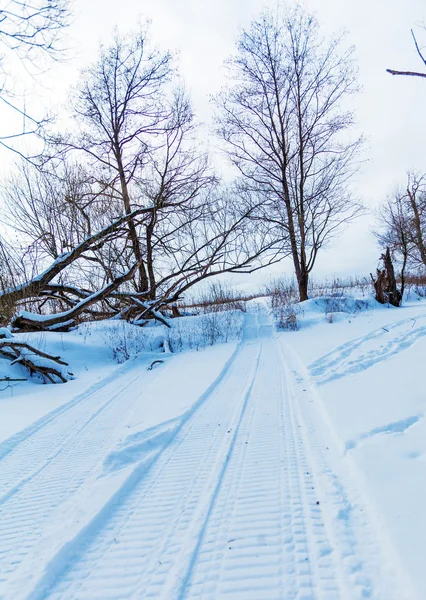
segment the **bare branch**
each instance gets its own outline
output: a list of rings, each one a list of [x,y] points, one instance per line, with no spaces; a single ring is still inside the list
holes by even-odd
[[[411,29],[411,32],[416,49],[419,56],[424,64],[426,65],[426,59],[423,55],[420,48],[415,35],[413,29]]]
[[[415,77],[426,78],[426,73],[413,71],[405,71],[389,69],[385,70],[392,75],[397,75]],[[411,29],[411,33],[416,50],[417,53],[425,66],[426,64],[426,59],[423,54],[421,50],[416,37],[414,33],[413,29]]]
[[[386,73],[387,72],[393,75],[412,76],[417,77],[426,78],[426,73],[407,71],[399,71],[390,69],[386,69]]]

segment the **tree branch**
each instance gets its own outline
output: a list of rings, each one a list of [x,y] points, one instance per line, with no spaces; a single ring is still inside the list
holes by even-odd
[[[390,69],[386,69],[386,72],[391,73],[389,74],[393,75],[412,76],[424,78],[426,78],[426,73],[415,72],[409,71],[399,71]]]

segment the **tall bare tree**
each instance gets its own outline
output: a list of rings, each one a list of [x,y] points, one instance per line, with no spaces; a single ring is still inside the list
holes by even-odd
[[[123,38],[116,34],[111,47],[102,48],[98,62],[84,72],[74,103],[74,113],[78,128],[78,135],[69,135],[57,141],[66,152],[73,151],[84,155],[88,165],[101,174],[106,186],[111,190],[112,195],[119,199],[126,215],[130,215],[135,207],[136,198],[132,192],[155,145],[156,136],[163,132],[171,112],[166,100],[167,92],[166,87],[172,73],[171,58],[170,54],[151,49],[147,40],[147,32],[132,37]],[[139,263],[137,289],[142,292],[148,292],[149,280],[142,247],[134,221],[131,217],[128,223],[130,239],[135,260]]]
[[[320,35],[317,20],[298,6],[278,15],[266,11],[240,36],[237,53],[229,62],[229,83],[218,98],[218,132],[225,141],[228,154],[240,173],[239,186],[261,200],[262,211],[256,215],[270,225],[282,241],[282,256],[291,255],[299,287],[300,300],[307,299],[309,277],[321,248],[358,214],[360,207],[351,196],[347,183],[356,169],[356,159],[360,144],[360,138],[351,139],[348,134],[354,123],[353,113],[344,108],[346,99],[358,89],[352,49],[345,49],[341,37],[325,39]]]

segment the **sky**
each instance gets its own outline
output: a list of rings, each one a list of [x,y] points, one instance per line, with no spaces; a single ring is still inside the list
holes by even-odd
[[[317,278],[326,276],[367,275],[376,268],[380,251],[371,233],[374,226],[374,212],[379,204],[397,184],[403,184],[409,169],[426,170],[425,118],[426,81],[418,78],[393,77],[386,73],[386,68],[420,70],[422,66],[412,42],[410,27],[418,32],[419,41],[426,45],[426,32],[420,27],[426,19],[426,3],[417,0],[305,0],[307,9],[316,13],[325,34],[347,31],[348,43],[355,46],[362,90],[356,101],[357,128],[366,138],[361,172],[354,183],[357,195],[367,208],[365,215],[319,256],[316,271]],[[37,90],[39,102],[56,110],[66,100],[67,92],[76,80],[80,69],[95,60],[100,42],[107,43],[115,26],[122,32],[134,30],[140,22],[150,19],[152,40],[163,49],[169,49],[177,53],[179,69],[192,100],[196,115],[208,128],[212,115],[211,95],[219,91],[225,80],[224,60],[233,52],[240,29],[246,27],[265,6],[276,6],[276,0],[216,0],[208,2],[201,0],[80,0],[74,0],[73,23],[67,34],[72,59],[63,64],[54,65],[43,77],[43,90]],[[292,269],[286,262],[273,270],[275,274]],[[10,158],[1,153],[0,159],[9,171]],[[260,277],[256,275],[256,281],[271,275],[270,271]]]

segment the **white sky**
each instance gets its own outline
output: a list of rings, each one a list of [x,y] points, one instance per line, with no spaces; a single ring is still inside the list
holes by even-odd
[[[348,31],[348,41],[356,46],[362,90],[357,102],[359,130],[366,135],[365,164],[356,182],[357,195],[372,210],[397,183],[404,183],[406,170],[414,168],[426,172],[425,116],[426,79],[393,77],[385,72],[385,68],[421,69],[422,65],[416,54],[409,29],[421,24],[426,18],[426,4],[418,0],[305,0],[307,8],[316,12],[325,33]],[[79,69],[94,60],[101,39],[106,43],[115,25],[122,31],[134,29],[139,20],[152,19],[152,39],[159,47],[179,52],[179,67],[199,119],[208,124],[212,111],[208,97],[219,90],[224,80],[223,62],[232,51],[240,27],[247,26],[264,6],[275,6],[276,1],[246,0],[129,0],[74,0],[74,23],[69,33],[74,51],[74,59],[65,65],[58,65],[50,71],[48,89],[43,93],[44,103],[54,106],[66,100],[66,92],[76,79]],[[366,274],[375,269],[379,250],[371,235],[374,219],[370,213],[353,226],[318,259],[317,277],[337,275]],[[426,32],[418,28],[419,40],[426,44]],[[1,153],[0,158],[7,162],[11,160]]]

